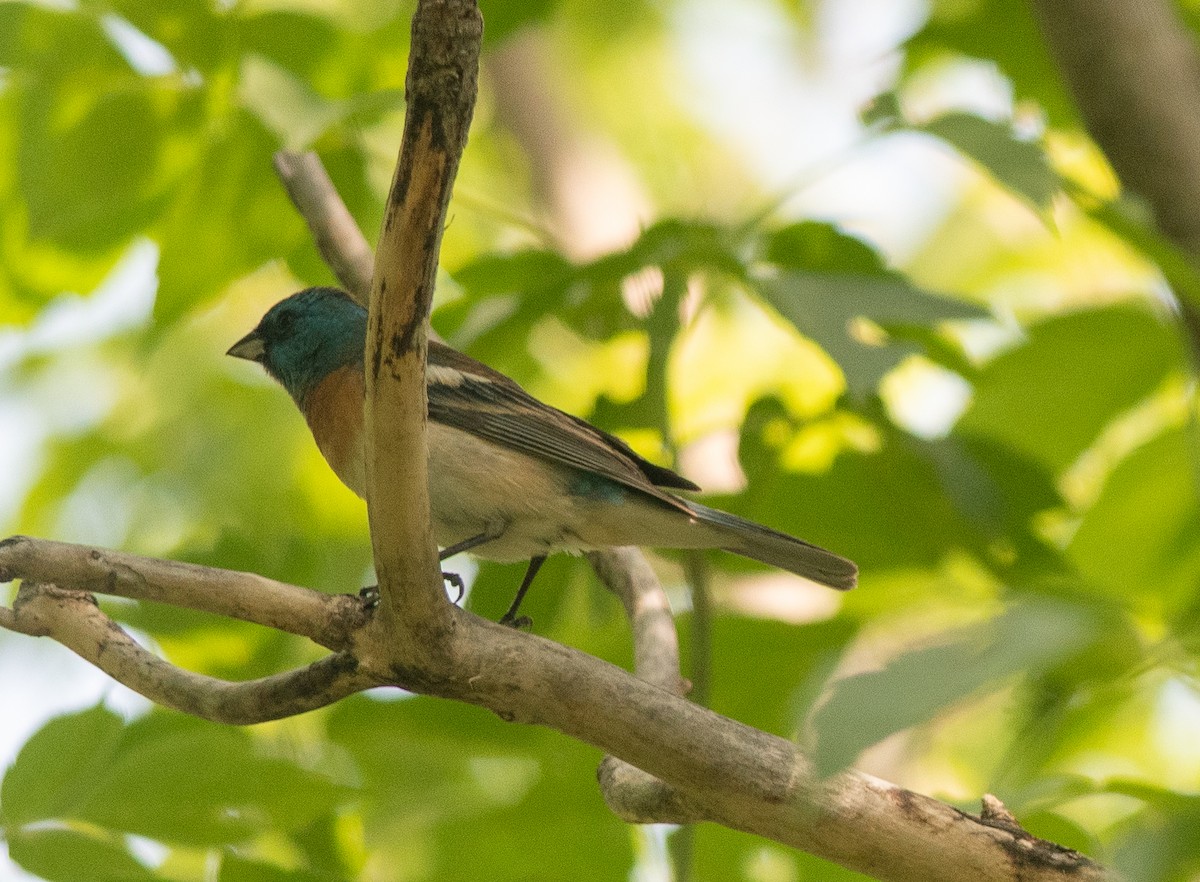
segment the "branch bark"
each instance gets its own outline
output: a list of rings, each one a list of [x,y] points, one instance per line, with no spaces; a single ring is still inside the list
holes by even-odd
[[[383,602],[380,617],[386,646],[399,642],[405,657],[413,662],[449,651],[454,619],[443,586],[429,520],[425,381],[426,331],[446,210],[473,111],[483,19],[473,0],[421,0],[414,16],[409,67],[406,83],[407,112],[400,154],[386,206],[371,290],[366,362],[367,500],[376,567]]]
[[[0,621],[5,628],[28,635],[50,637],[123,684],[156,703],[217,722],[242,725],[284,718],[319,708],[379,683],[361,670],[354,655],[346,651],[334,653],[303,668],[250,681],[233,682],[181,670],[141,647],[134,639],[100,609],[91,594],[25,580],[14,605]]]
[[[159,602],[256,623],[301,636],[335,651],[350,648],[353,636],[369,619],[358,596],[330,595],[251,574],[144,557],[114,551],[16,535],[0,542],[0,584],[18,578],[34,582],[55,583],[77,590],[143,601]]]
[[[371,248],[340,196],[319,157],[313,152],[297,153],[281,149],[274,156],[274,166],[291,199],[307,223],[323,259],[346,290],[365,307],[369,301],[375,258]]]
[[[374,627],[369,623],[351,636],[349,649],[302,671],[247,684],[227,684],[184,672],[168,673],[166,662],[147,663],[140,646],[126,644],[86,594],[70,591],[72,578],[82,578],[99,590],[151,581],[157,561],[149,561],[150,573],[139,571],[139,560],[127,555],[110,574],[77,567],[94,549],[39,556],[23,542],[0,543],[0,572],[7,578],[26,578],[34,569],[57,589],[35,588],[39,599],[0,614],[0,625],[54,637],[153,699],[212,720],[246,722],[270,718],[261,708],[296,712],[368,686],[387,684],[485,706],[506,720],[547,725],[594,745],[634,768],[609,763],[601,770],[622,791],[620,812],[640,820],[709,820],[791,845],[885,880],[1035,882],[1114,879],[1102,868],[1077,853],[1037,839],[1014,826],[972,816],[937,801],[853,771],[827,781],[817,779],[793,743],[730,720],[579,651],[484,620],[451,606],[456,634],[453,663],[447,670],[412,668],[394,653],[380,673]],[[201,586],[179,586],[181,597],[200,596]],[[160,598],[170,603],[176,588],[163,587]],[[274,617],[271,603],[263,605],[264,618]],[[247,608],[244,617],[255,621],[256,609]]]
[[[1194,38],[1171,3],[1161,0],[1032,0],[1046,40],[1076,100],[1089,131],[1127,187],[1147,200],[1162,232],[1200,265],[1200,146],[1200,58]],[[1185,298],[1179,302],[1195,351],[1200,352],[1200,303]],[[1191,292],[1179,291],[1186,298]]]

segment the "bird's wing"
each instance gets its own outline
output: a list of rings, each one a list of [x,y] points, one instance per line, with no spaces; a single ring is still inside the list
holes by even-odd
[[[427,367],[429,418],[504,447],[604,477],[647,494],[675,508],[692,514],[681,501],[655,486],[656,478],[667,477],[675,487],[699,489],[673,472],[644,461],[621,440],[563,412],[537,401],[509,378],[449,348],[431,342]]]

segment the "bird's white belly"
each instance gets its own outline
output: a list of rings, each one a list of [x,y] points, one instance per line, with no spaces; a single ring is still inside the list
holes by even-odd
[[[488,443],[468,433],[431,421],[429,425],[429,474],[431,511],[436,541],[444,548],[483,533],[498,533],[497,538],[470,550],[472,554],[492,560],[515,561],[560,550],[577,551],[585,547],[578,532],[586,529],[585,505],[569,491],[570,473],[568,469]]]

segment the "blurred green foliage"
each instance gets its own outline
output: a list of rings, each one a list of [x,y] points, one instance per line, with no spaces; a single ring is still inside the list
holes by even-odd
[[[1200,864],[1197,660],[1200,644],[1196,437],[1186,352],[1163,283],[1195,284],[1195,272],[1143,222],[1084,135],[1025,6],[1013,0],[917,4],[887,76],[874,79],[854,136],[822,156],[779,142],[773,155],[804,153],[792,185],[761,173],[746,131],[723,130],[697,110],[687,41],[736,6],[769,18],[811,70],[836,55],[831,3],[498,1],[484,3],[488,40],[479,109],[451,212],[433,324],[452,342],[556,404],[622,434],[642,452],[723,490],[712,503],[838,550],[861,563],[862,587],[841,600],[727,554],[707,558],[718,611],[711,636],[712,704],[720,712],[806,744],[824,772],[852,764],[971,809],[982,792],[996,792],[1031,830],[1114,863],[1136,880],[1189,879]],[[222,353],[273,302],[302,285],[333,282],[270,168],[276,148],[318,149],[363,230],[376,231],[402,122],[409,3],[356,0],[84,0],[72,6],[0,1],[0,385],[0,400],[28,418],[36,442],[6,516],[9,529],[265,574],[329,591],[354,591],[371,576],[364,509],[326,469],[286,395]],[[488,880],[658,877],[660,834],[631,831],[606,811],[593,782],[598,752],[549,731],[507,725],[475,707],[371,694],[307,716],[240,732],[156,710],[129,720],[100,705],[46,722],[3,775],[0,822],[10,861],[43,880]],[[318,657],[299,639],[176,609],[104,601],[112,613],[186,668],[235,679],[262,676]],[[627,666],[631,649],[620,610],[579,560],[552,559],[527,605],[539,632]],[[939,164],[896,232],[821,208],[820,184],[880,153],[891,178],[924,174],[906,163],[905,145],[920,144]],[[763,881],[862,877],[723,828],[701,827],[691,851],[694,878]],[[628,192],[617,220],[642,219],[618,240],[582,242],[562,200]],[[130,302],[125,262],[149,241],[157,257],[154,308],[104,320],[106,304]],[[505,608],[521,567],[483,565],[466,602],[493,618]],[[690,664],[690,601],[677,560],[656,558],[675,602]],[[979,70],[1005,94],[1000,113],[956,98]],[[521,95],[500,92],[499,62],[545,74]],[[539,145],[510,122],[536,106],[557,136]],[[612,205],[584,202],[582,214],[604,227]],[[603,185],[591,191],[563,170],[581,167]],[[761,110],[784,118],[787,88]]]

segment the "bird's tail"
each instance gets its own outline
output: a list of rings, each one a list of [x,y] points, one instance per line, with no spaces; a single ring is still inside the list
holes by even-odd
[[[856,586],[858,567],[852,562],[827,550],[736,516],[688,500],[686,504],[698,519],[715,528],[728,539],[728,544],[721,545],[723,549],[793,573],[836,589],[847,590]]]

